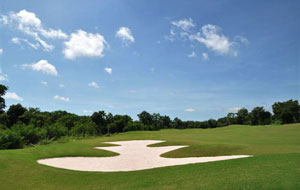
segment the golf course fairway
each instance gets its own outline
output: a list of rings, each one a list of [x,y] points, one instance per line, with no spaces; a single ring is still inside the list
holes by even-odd
[[[103,137],[93,137],[80,140],[70,139],[66,142],[56,142],[46,145],[39,145],[22,149],[0,151],[0,190],[20,189],[25,190],[40,189],[73,189],[134,190],[138,189],[153,190],[167,190],[226,189],[231,190],[266,189],[287,190],[300,189],[300,124],[290,124],[288,125],[246,126],[234,125],[227,127],[212,129],[186,129],[182,130],[168,129],[157,131],[141,131],[129,132]],[[187,145],[189,146],[161,154],[162,157],[171,158],[200,157],[237,155],[254,155],[247,158],[174,166],[135,171],[117,172],[97,172],[75,171],[46,166],[36,163],[40,159],[63,157],[102,157],[115,156],[119,154],[101,149],[97,149],[93,147],[114,146],[103,142],[138,140],[150,140],[167,141],[149,146],[154,147],[178,145]]]

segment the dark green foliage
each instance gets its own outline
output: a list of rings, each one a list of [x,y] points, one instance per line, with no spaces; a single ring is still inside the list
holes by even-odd
[[[11,129],[13,131],[17,133],[21,136],[23,137],[22,140],[22,142],[24,145],[35,144],[37,143],[46,136],[46,130],[41,130],[43,129],[36,128],[32,125],[28,125],[17,123],[19,124],[15,124]]]
[[[297,100],[292,100],[292,99],[285,102],[277,102],[272,105],[272,107],[274,115],[274,119],[278,121],[282,124],[295,123],[300,122],[300,106]]]
[[[0,113],[0,131],[2,129],[6,129],[8,125],[9,121],[8,119],[8,115],[6,113],[2,113],[1,115]]]
[[[140,121],[145,125],[152,125],[152,123],[153,123],[151,114],[145,111],[141,112],[141,113],[137,115],[139,119],[139,121]]]
[[[239,109],[237,113],[237,119],[236,117],[237,124],[247,124],[248,110],[245,108],[241,108],[243,109]]]
[[[271,123],[271,113],[267,111],[265,111],[263,107],[255,107],[250,113],[248,119],[249,117],[250,124],[253,125],[266,125]]]
[[[108,131],[106,125],[107,127],[107,119],[106,115],[104,111],[100,111],[98,112],[94,112],[91,117],[92,120],[95,124],[96,122],[97,128],[97,132],[100,134],[106,134]]]
[[[55,138],[53,139],[58,139],[60,137],[64,136],[68,134],[68,129],[64,126],[62,126],[57,123],[46,127],[46,138],[50,139]]]
[[[7,91],[8,88],[5,86],[1,84],[0,85],[0,114],[4,112],[3,109],[6,107],[4,98],[1,96],[4,96],[6,91]]]
[[[128,123],[128,124],[123,130],[124,132],[128,131],[132,131],[145,130],[145,127],[143,123],[141,122],[136,121],[132,122]]]
[[[173,119],[171,126],[174,128],[178,129],[182,129],[186,128],[186,127],[183,121],[180,119],[176,117],[175,119],[174,117],[174,121]]]
[[[205,129],[210,128],[223,127],[234,124],[266,125],[272,122],[285,123],[291,123],[300,122],[300,109],[298,101],[291,100],[284,102],[278,102],[273,104],[274,117],[269,111],[265,111],[264,107],[256,107],[249,114],[247,108],[242,108],[236,113],[228,113],[226,117],[216,119],[211,119],[204,121],[183,121],[177,117],[173,120],[168,116],[162,116],[158,113],[151,114],[145,111],[141,112],[138,116],[139,120],[135,122],[129,115],[114,115],[110,113],[107,114],[103,111],[99,111],[92,114],[92,116],[79,116],[65,111],[43,112],[36,108],[25,108],[20,104],[10,106],[7,112],[0,112],[0,149],[20,148],[24,145],[28,145],[40,143],[48,143],[65,136],[71,136],[82,137],[118,133],[128,131],[147,130],[151,131],[169,128],[181,129],[190,128],[198,128]]]
[[[88,136],[92,136],[97,135],[96,124],[90,120],[91,121],[83,122],[85,123],[80,122],[76,122],[74,126],[71,131],[71,134],[75,136],[81,136],[83,137]]]
[[[226,117],[222,117],[224,118],[219,118],[217,121],[217,123],[218,127],[222,127],[230,125],[228,123],[228,118]]]
[[[18,132],[11,130],[0,130],[0,149],[11,149],[22,148],[23,146],[23,138]]]
[[[8,122],[8,127],[10,127],[19,121],[22,115],[27,111],[26,108],[24,108],[21,104],[17,104],[15,105],[11,105],[7,112],[9,123]]]

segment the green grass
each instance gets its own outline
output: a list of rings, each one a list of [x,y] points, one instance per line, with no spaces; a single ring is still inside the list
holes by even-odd
[[[110,136],[71,141],[64,143],[55,143],[16,150],[0,150],[0,190],[35,189],[41,190],[46,189],[64,190],[75,189],[131,190],[141,189],[150,190],[198,190],[203,189],[208,190],[212,189],[245,190],[251,189],[286,190],[300,189],[300,124],[290,124],[292,125],[254,126],[235,126],[213,129],[195,129],[150,131],[129,132]],[[83,172],[54,168],[37,164],[36,160],[42,158],[68,156],[113,156],[117,154],[108,151],[92,149],[96,146],[105,146],[100,142],[111,141],[128,140],[139,139],[163,140],[168,141],[153,146],[176,145],[190,145],[189,147],[166,153],[162,156],[171,157],[208,156],[242,154],[254,155],[254,157],[216,162],[193,164],[130,172]]]

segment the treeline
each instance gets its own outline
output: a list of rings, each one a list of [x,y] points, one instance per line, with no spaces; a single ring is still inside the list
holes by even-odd
[[[12,105],[4,112],[5,104],[4,96],[7,87],[0,85],[0,149],[9,149],[20,148],[27,145],[48,143],[61,137],[66,136],[84,137],[87,136],[97,136],[128,131],[147,130],[156,130],[172,128],[178,129],[193,128],[199,128],[203,129],[210,128],[222,127],[234,124],[261,125],[265,125],[273,123],[281,124],[292,123],[296,123],[300,122],[300,107],[297,100],[289,100],[285,102],[280,102],[274,103],[272,107],[273,111],[273,115],[262,107],[256,107],[250,112],[245,108],[240,109],[237,113],[230,113],[225,117],[216,120],[212,119],[205,121],[183,121],[177,117],[172,120],[169,116],[163,116],[157,113],[151,114],[145,111],[138,114],[138,120],[134,121],[129,115],[115,115],[101,111],[95,112],[90,116],[79,116],[65,111],[43,112],[36,108],[25,108],[20,104]]]

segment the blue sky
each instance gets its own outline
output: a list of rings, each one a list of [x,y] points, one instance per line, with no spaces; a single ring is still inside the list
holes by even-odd
[[[225,116],[227,112],[243,107],[250,109],[258,105],[270,110],[273,102],[299,98],[300,93],[299,64],[299,1],[241,1],[237,0],[211,1],[142,1],[138,0],[132,1],[84,1],[58,0],[46,1],[30,0],[26,1],[4,0],[0,4],[0,49],[1,83],[10,87],[6,97],[7,105],[19,103],[27,107],[39,107],[42,111],[65,110],[82,115],[89,115],[94,111],[103,110],[117,114],[128,114],[135,118],[137,114],[144,110],[181,118],[185,120],[201,120]]]

